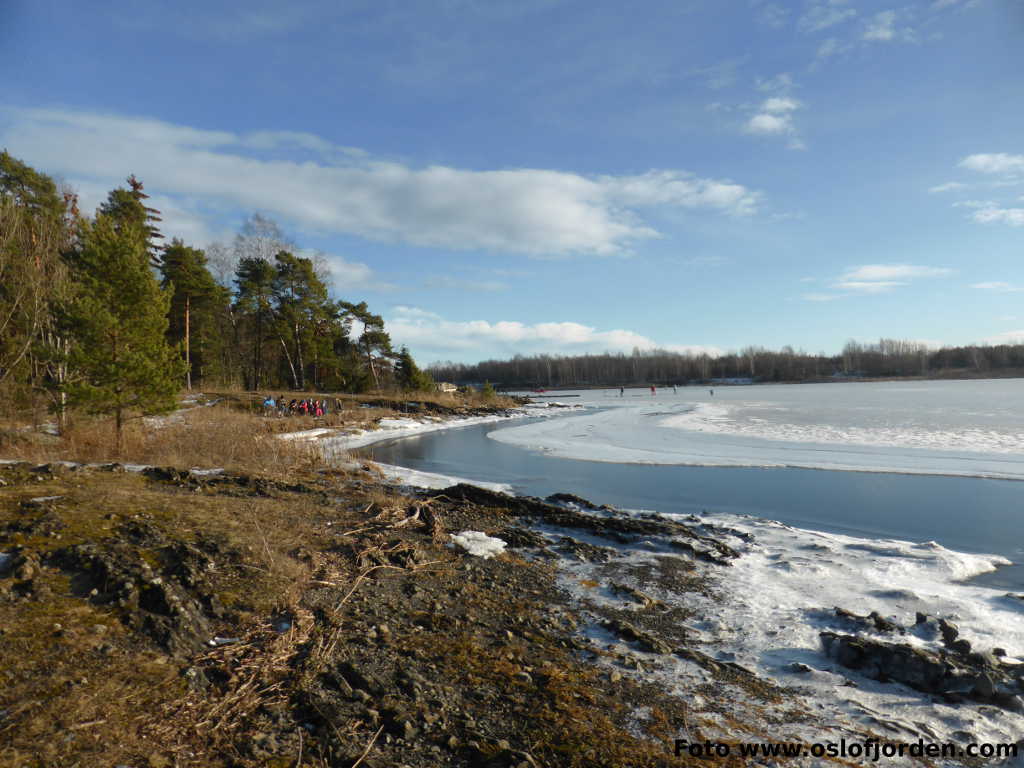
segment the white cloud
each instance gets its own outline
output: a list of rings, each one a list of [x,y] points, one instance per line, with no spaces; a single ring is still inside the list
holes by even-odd
[[[929,194],[935,194],[962,189],[966,187],[965,184],[958,182],[948,182],[943,184],[932,187],[928,189]]]
[[[349,261],[340,256],[330,254],[320,253],[319,255],[327,266],[331,280],[337,293],[342,296],[351,295],[351,291],[358,290],[363,291],[367,290],[383,292],[394,290],[394,286],[389,283],[379,280],[371,268],[366,263]],[[309,257],[308,252],[302,255]]]
[[[826,302],[835,300],[842,297],[840,295],[823,293],[802,293],[802,298],[808,301],[817,302]]]
[[[802,107],[801,102],[789,97],[782,96],[765,99],[758,108],[758,112],[749,119],[744,128],[745,132],[753,134],[767,135],[790,134],[795,132],[795,127],[793,121],[793,113]]]
[[[895,287],[906,285],[906,282],[894,281],[869,281],[847,280],[841,280],[835,283],[833,287],[837,289],[855,293],[865,293],[872,294],[876,293],[887,292]]]
[[[745,127],[746,132],[754,134],[783,134],[792,132],[794,128],[790,115],[776,115],[764,113],[759,113],[750,118]]]
[[[760,23],[775,29],[782,28],[786,23],[790,14],[790,10],[776,3],[768,3],[760,7],[756,17]]]
[[[825,0],[825,2],[814,2],[807,9],[798,22],[798,28],[802,31],[808,33],[814,33],[834,26],[849,20],[857,15],[857,11],[847,5],[846,0]]]
[[[953,270],[946,268],[940,268],[900,264],[892,265],[866,265],[850,269],[843,275],[842,279],[855,281],[859,280],[870,281],[909,279],[923,277],[937,277],[951,275]]]
[[[972,214],[972,218],[979,223],[1003,223],[1015,227],[1020,226],[1024,226],[1024,208],[1011,208],[988,207],[978,209]]]
[[[1004,153],[981,153],[970,155],[962,159],[958,165],[973,171],[990,174],[1006,174],[1024,172],[1024,155],[1015,155]]]
[[[976,289],[1002,293],[1013,292],[1018,292],[1023,289],[1006,282],[998,281],[992,281],[990,282],[982,282],[976,283],[971,286]]]
[[[997,345],[1007,344],[1012,345],[1024,343],[1024,330],[1012,330],[997,334],[993,336],[983,339],[982,342],[986,344]]]
[[[831,37],[824,40],[820,45],[815,56],[819,59],[823,60],[847,50],[849,46],[843,45],[836,37]]]
[[[941,10],[945,8],[956,6],[963,8],[971,8],[979,6],[979,0],[934,0],[932,7],[933,10]]]
[[[902,264],[871,264],[850,268],[831,284],[831,288],[849,295],[877,294],[888,292],[898,287],[904,286],[914,279],[947,276],[953,274],[952,269]],[[827,300],[822,298],[809,298],[828,296],[835,298],[840,297],[833,294],[805,294],[804,298],[811,300]]]
[[[868,23],[863,34],[863,39],[870,41],[879,41],[886,42],[891,41],[895,38],[896,34],[895,24],[896,20],[896,11],[888,10],[877,13]]]
[[[260,132],[248,134],[204,130],[148,119],[59,110],[9,109],[0,112],[0,146],[16,147],[20,158],[48,172],[63,174],[73,184],[87,183],[117,186],[131,172],[160,194],[187,197],[212,210],[261,210],[284,218],[297,227],[424,246],[489,250],[547,256],[620,253],[639,240],[659,235],[639,217],[645,207],[666,207],[746,216],[757,208],[759,194],[730,180],[699,177],[686,171],[661,169],[634,176],[591,176],[546,169],[467,170],[443,166],[416,168],[397,162],[374,159],[312,135],[295,132]],[[281,160],[282,153],[294,148],[315,153],[315,159]],[[275,149],[273,160],[254,157],[254,150]]]
[[[693,354],[720,354],[721,350],[715,347],[695,345],[661,344],[633,331],[620,329],[600,331],[590,326],[573,322],[547,322],[528,324],[516,321],[448,321],[435,313],[409,306],[395,306],[386,320],[386,329],[398,345],[407,345],[439,357],[455,354],[487,354],[557,352],[568,354],[591,352],[628,352],[635,348],[646,349],[662,349]]]
[[[769,78],[757,78],[756,83],[757,89],[763,92],[785,94],[789,92],[794,86],[794,81],[792,77],[789,73],[784,72]]]

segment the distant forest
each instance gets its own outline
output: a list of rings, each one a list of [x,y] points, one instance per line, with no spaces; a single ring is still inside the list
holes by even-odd
[[[856,378],[928,377],[940,378],[1020,375],[1024,369],[1024,345],[971,346],[934,349],[915,341],[883,339],[868,345],[849,340],[840,355],[810,354],[785,347],[777,351],[754,347],[718,356],[683,354],[661,350],[567,356],[538,355],[527,357],[518,355],[509,360],[489,360],[471,365],[449,362],[433,364],[428,370],[435,380],[462,383],[489,382],[502,389],[549,387],[566,387],[652,385],[675,385],[733,379],[773,382],[819,381],[845,377]]]

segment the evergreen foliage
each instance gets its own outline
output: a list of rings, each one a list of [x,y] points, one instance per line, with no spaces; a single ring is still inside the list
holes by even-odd
[[[80,375],[67,386],[69,403],[92,413],[114,415],[116,430],[116,450],[120,454],[124,421],[132,415],[165,413],[174,408],[186,365],[166,340],[171,293],[160,288],[149,266],[145,235],[136,222],[119,221],[110,215],[100,214],[94,223],[82,222],[81,248],[69,257],[75,284],[74,296],[65,308],[63,320],[76,341],[69,355],[70,367]]]
[[[218,318],[226,313],[229,301],[228,291],[217,284],[206,265],[204,251],[187,246],[179,239],[174,239],[164,250],[160,265],[161,287],[172,290],[167,337],[171,344],[181,346],[183,358],[187,364],[186,387],[191,390],[193,383],[216,376],[219,372],[223,346],[225,342]]]
[[[164,239],[156,225],[160,220],[159,211],[147,206],[144,201],[149,197],[143,190],[143,184],[132,174],[126,179],[130,189],[119,188],[111,191],[97,213],[111,217],[117,228],[133,228],[143,240],[152,265],[158,267],[160,246],[156,241]]]
[[[49,178],[5,152],[0,152],[0,407],[12,407],[16,400],[37,403],[45,393],[62,426],[69,407],[113,416],[120,435],[125,419],[172,408],[177,388],[195,385],[356,392],[400,386],[411,389],[430,387],[430,377],[417,368],[407,350],[396,356],[381,318],[363,302],[338,301],[329,294],[327,262],[320,254],[308,259],[272,219],[253,213],[230,245],[212,243],[205,252],[177,239],[160,247],[159,212],[147,205],[142,183],[131,175],[125,187],[112,190],[91,221],[79,218],[75,196],[62,190]]]
[[[403,346],[398,354],[395,366],[395,379],[401,389],[409,391],[432,391],[434,387],[434,382],[431,376],[417,366],[407,347]]]

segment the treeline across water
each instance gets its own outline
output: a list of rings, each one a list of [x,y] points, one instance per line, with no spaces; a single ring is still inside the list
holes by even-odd
[[[395,350],[380,318],[364,302],[334,298],[329,290],[329,271],[323,258],[300,250],[271,221],[254,213],[230,244],[214,244],[204,251],[175,238],[167,244],[159,230],[161,213],[148,205],[142,183],[131,175],[126,186],[112,190],[92,217],[80,213],[74,191],[59,188],[52,179],[4,152],[0,152],[0,413],[37,412],[43,403],[56,415],[59,428],[74,409],[115,416],[119,436],[124,418],[172,409],[179,390],[197,387],[360,392],[371,389],[432,389],[430,378],[419,370],[407,350]]]
[[[661,350],[635,350],[630,354],[614,353],[561,356],[556,355],[516,356],[508,360],[489,360],[474,364],[446,362],[434,364],[427,369],[435,379],[460,383],[488,381],[503,389],[547,387],[572,387],[642,385],[666,385],[727,380],[766,382],[790,382],[850,378],[938,377],[1000,375],[1018,375],[1024,372],[1024,345],[969,346],[934,349],[915,341],[883,339],[876,343],[848,342],[839,355],[810,354],[787,347],[777,351],[754,347],[717,356],[684,354]]]

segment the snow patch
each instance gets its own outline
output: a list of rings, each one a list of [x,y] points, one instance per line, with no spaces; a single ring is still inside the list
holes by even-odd
[[[458,534],[451,534],[452,542],[466,550],[468,554],[486,559],[502,553],[505,549],[506,543],[502,540],[488,535],[479,531],[466,530]]]

